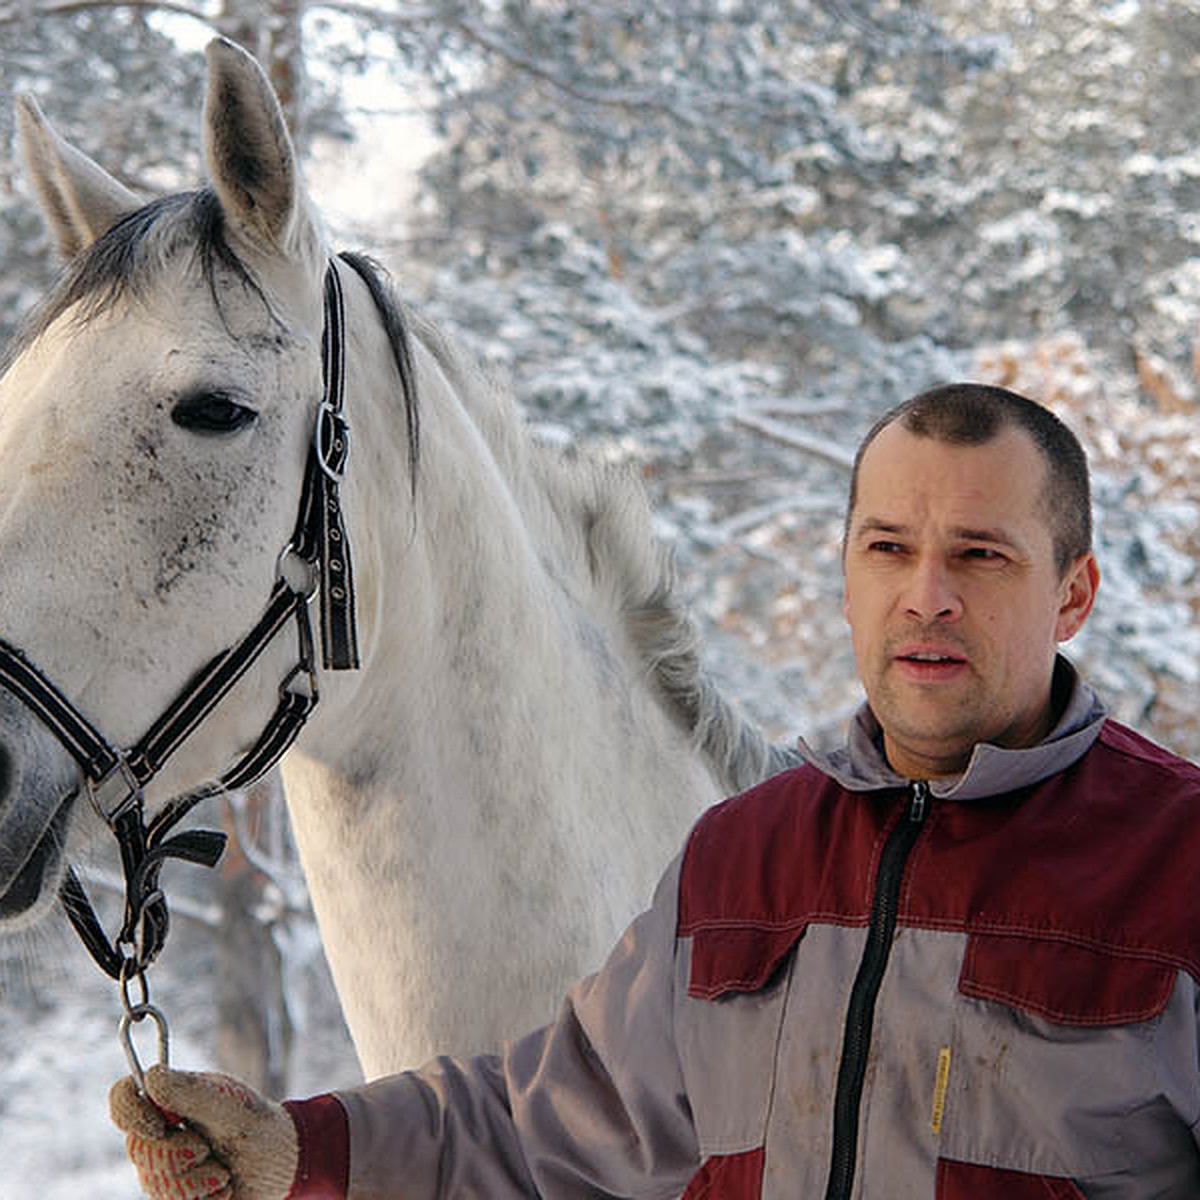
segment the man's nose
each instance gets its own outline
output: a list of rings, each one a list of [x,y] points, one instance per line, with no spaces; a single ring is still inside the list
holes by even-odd
[[[922,621],[943,620],[955,620],[962,615],[962,601],[951,572],[944,560],[928,555],[915,562],[907,584],[904,600],[907,615]]]

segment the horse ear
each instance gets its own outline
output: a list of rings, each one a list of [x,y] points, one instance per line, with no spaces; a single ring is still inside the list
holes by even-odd
[[[61,138],[46,119],[31,94],[20,94],[17,98],[17,122],[24,159],[46,219],[61,254],[69,258],[81,252],[125,216],[141,207],[145,202],[110,175],[91,159]]]
[[[208,85],[204,116],[204,147],[210,179],[231,228],[261,249],[292,255],[304,253],[306,240],[315,231],[299,176],[295,151],[278,101],[257,60],[233,42],[219,37],[207,45]]]

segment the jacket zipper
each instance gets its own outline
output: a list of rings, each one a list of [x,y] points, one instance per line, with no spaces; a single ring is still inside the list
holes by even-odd
[[[916,781],[911,785],[906,814],[888,836],[879,860],[866,944],[850,995],[834,1103],[833,1147],[825,1200],[849,1200],[855,1175],[860,1107],[874,1020],[876,999],[883,980],[897,922],[899,898],[906,862],[928,815],[930,794],[928,782]]]

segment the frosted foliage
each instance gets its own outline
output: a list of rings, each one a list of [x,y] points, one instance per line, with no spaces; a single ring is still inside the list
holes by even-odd
[[[1135,360],[1144,399],[1126,395],[1111,384],[1079,337],[1064,335],[1031,344],[1008,343],[979,352],[976,362],[979,377],[1019,389],[1043,401],[1072,426],[1084,442],[1093,466],[1097,549],[1104,575],[1095,614],[1074,645],[1075,654],[1121,717],[1192,757],[1200,755],[1194,699],[1200,678],[1200,508],[1197,504],[1197,482],[1200,478],[1200,422],[1193,380],[1177,377],[1165,362],[1141,355]]]

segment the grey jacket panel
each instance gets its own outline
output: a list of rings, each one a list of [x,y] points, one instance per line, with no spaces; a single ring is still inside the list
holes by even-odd
[[[1192,976],[1179,971],[1164,1010],[1149,1021],[1083,1026],[1050,1021],[1027,1009],[963,994],[961,976],[968,934],[904,927],[898,929],[878,1004],[861,1110],[856,1196],[893,1200],[934,1200],[938,1163],[948,1160],[1049,1181],[1071,1180],[1077,1194],[1109,1200],[1179,1200],[1200,1195],[1200,1163],[1194,1118],[1200,1098],[1200,1059],[1197,1054],[1197,988]],[[775,1062],[767,1069],[746,1070],[731,1086],[726,1065],[702,1044],[682,1057],[704,1155],[735,1153],[754,1141],[759,1114],[766,1109],[764,1198],[823,1195],[831,1157],[831,1099],[835,1092],[847,997],[863,951],[864,929],[811,924],[799,939],[783,976],[758,993],[691,1002],[702,1010],[708,1046],[722,1046],[746,1020],[756,1020],[764,1002],[783,1010]],[[1000,1182],[988,1197],[1008,1194]]]
[[[497,1058],[482,1056],[466,1062],[438,1059],[421,1071],[393,1076],[336,1094],[347,1113],[350,1135],[350,1171],[348,1200],[431,1200],[438,1196],[483,1197],[506,1200],[536,1195],[511,1125],[501,1064]]]
[[[786,1087],[788,1082],[779,1079],[780,1044],[785,1035],[785,1020],[793,989],[790,966],[760,989],[725,1002],[700,999],[688,995],[691,955],[691,939],[681,939],[675,991],[677,1043],[699,1146],[699,1158],[746,1153],[764,1145],[775,1100],[775,1086]]]
[[[1164,1012],[1148,1021],[1092,1028],[1059,1024],[1020,1009],[962,994],[959,979],[968,935],[902,927],[897,933],[878,1006],[861,1112],[856,1196],[873,1200],[935,1200],[938,1163],[948,1160],[1049,1181],[1071,1181],[1078,1194],[1103,1200],[1179,1200],[1200,1196],[1200,1160],[1193,1117],[1200,1095],[1195,981],[1180,972]],[[774,1064],[764,1071],[757,1063],[729,1083],[728,1065],[698,1043],[683,1059],[704,1155],[735,1153],[754,1143],[761,1112],[769,1114],[762,1137],[767,1165],[761,1196],[770,1200],[823,1195],[831,1156],[831,1114],[848,992],[861,957],[866,931],[814,924],[804,931],[784,974],[764,992],[690,1003],[709,1010],[703,1023],[710,1046],[724,1047],[742,1022],[755,1020],[764,1001],[784,1012]],[[987,1197],[1007,1195],[1003,1182]]]
[[[653,907],[634,922],[601,971],[572,988],[555,1024],[508,1045],[502,1056],[461,1061],[438,1059],[424,1068],[337,1093],[350,1118],[350,1200],[431,1200],[435,1197],[487,1197],[494,1200],[540,1195],[570,1200],[612,1195],[655,1199],[679,1196],[701,1162],[676,1046],[673,996],[676,973],[676,903],[680,866],[676,860],[659,886]]]

